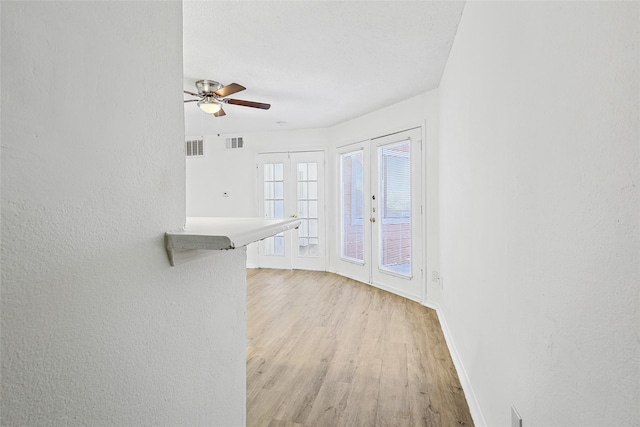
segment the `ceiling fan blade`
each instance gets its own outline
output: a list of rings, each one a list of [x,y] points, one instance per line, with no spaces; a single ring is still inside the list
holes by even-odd
[[[212,114],[216,117],[221,117],[226,115],[226,114],[222,108],[217,112]]]
[[[194,100],[184,100],[184,103],[191,102],[197,102],[200,100],[196,99]]]
[[[236,83],[232,83],[228,85],[227,85],[216,91],[214,93],[219,96],[224,97],[228,96],[246,89],[246,88]]]
[[[249,107],[257,108],[267,110],[269,109],[271,105],[270,104],[254,102],[250,101],[234,99],[226,99],[225,102],[231,104]]]
[[[195,93],[187,91],[182,91],[185,93],[193,96],[200,97],[202,96],[197,93]]]

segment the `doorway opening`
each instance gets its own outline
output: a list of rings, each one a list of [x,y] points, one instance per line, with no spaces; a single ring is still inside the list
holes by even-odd
[[[298,229],[276,235],[264,240],[258,247],[258,265],[265,268],[298,269],[325,271],[326,262],[324,172],[324,151],[311,151],[306,152],[271,153],[258,155],[258,183],[260,216],[270,218],[282,218],[289,217],[298,218],[301,222]]]
[[[337,267],[340,274],[381,288],[416,301],[422,301],[424,297],[422,257],[422,146],[421,129],[417,128],[342,147],[338,151],[338,158],[340,177],[339,181],[340,255]]]

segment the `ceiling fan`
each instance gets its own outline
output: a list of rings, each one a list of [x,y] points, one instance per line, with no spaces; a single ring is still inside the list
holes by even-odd
[[[212,114],[217,117],[227,115],[222,108],[223,104],[229,104],[257,108],[267,110],[270,108],[270,104],[256,102],[236,99],[223,98],[225,97],[246,89],[246,88],[236,83],[232,83],[228,85],[224,86],[220,83],[212,80],[200,80],[196,82],[198,93],[184,91],[184,93],[193,96],[198,97],[198,99],[185,100],[184,102],[197,102],[197,104],[204,112]]]

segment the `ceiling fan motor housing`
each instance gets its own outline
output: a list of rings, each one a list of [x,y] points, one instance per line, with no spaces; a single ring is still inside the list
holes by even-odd
[[[196,86],[200,95],[210,94],[222,88],[224,86],[220,83],[212,80],[200,80],[196,82]]]

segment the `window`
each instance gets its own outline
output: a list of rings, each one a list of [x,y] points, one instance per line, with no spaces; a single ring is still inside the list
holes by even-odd
[[[364,223],[363,219],[364,205],[364,190],[363,185],[364,181],[363,170],[363,152],[360,150],[342,154],[340,162],[341,166],[341,252],[342,258],[359,262],[364,262]]]
[[[318,234],[318,162],[301,162],[297,163],[298,207],[298,218],[302,221],[298,231],[298,244],[299,256],[314,257],[319,257],[318,246],[319,241]]]
[[[379,165],[379,183],[381,218],[380,224],[379,241],[380,254],[379,259],[379,269],[406,276],[411,276],[411,248],[412,244],[411,223],[411,169],[410,154],[411,144],[409,140],[380,146],[378,158]]]
[[[392,218],[407,218],[410,216],[411,204],[411,176],[409,150],[409,144],[405,142],[401,143],[380,147],[381,171],[380,193],[382,198],[383,216],[385,219]]]
[[[284,167],[283,163],[264,163],[264,214],[266,218],[284,218]],[[265,240],[266,255],[284,255],[284,233],[280,233]]]

